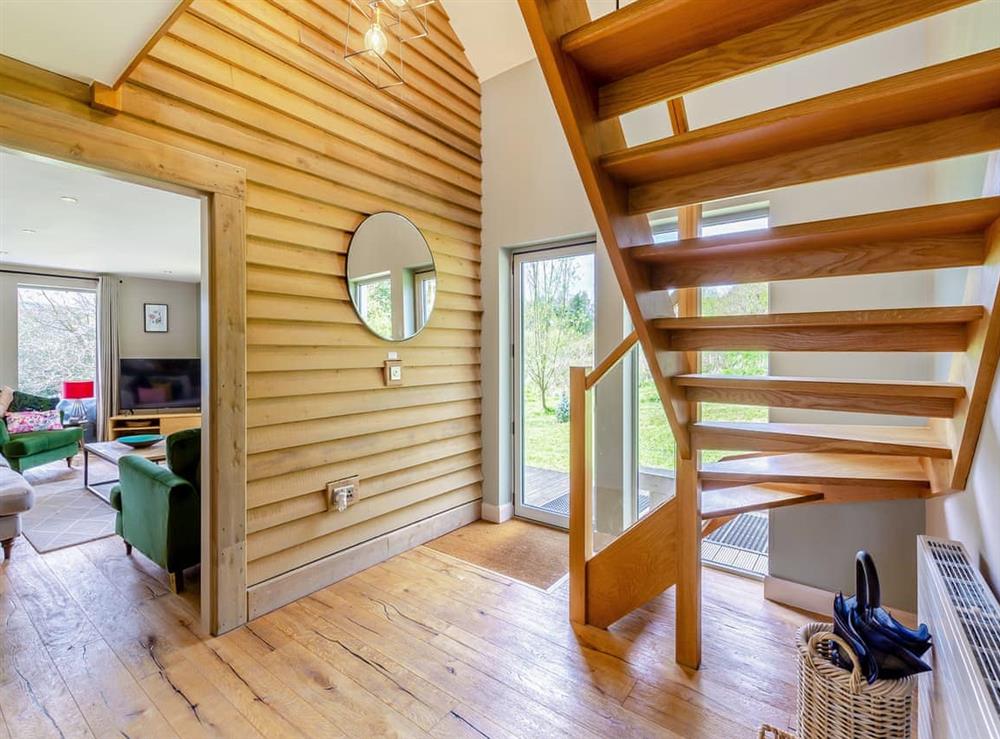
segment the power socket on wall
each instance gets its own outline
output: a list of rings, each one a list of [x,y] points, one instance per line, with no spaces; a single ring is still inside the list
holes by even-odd
[[[336,481],[327,483],[326,488],[327,506],[327,510],[336,510],[341,513],[360,499],[360,491],[359,476],[356,475],[351,477],[346,478]]]

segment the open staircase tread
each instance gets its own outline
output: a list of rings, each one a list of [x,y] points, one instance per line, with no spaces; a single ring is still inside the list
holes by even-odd
[[[895,486],[913,487],[930,490],[927,473],[918,457],[890,456],[870,454],[791,453],[740,457],[704,466],[699,472],[700,477],[707,480],[758,483],[828,484],[890,487]]]
[[[563,36],[560,45],[576,62],[601,81],[620,78],[713,45],[753,28],[757,28],[816,4],[816,0],[780,0],[768,3],[733,3],[729,0],[675,0],[669,3],[658,0],[639,0],[593,20]]]
[[[683,387],[713,387],[758,388],[778,387],[790,391],[798,390],[831,394],[872,395],[887,395],[962,399],[965,395],[965,388],[961,384],[926,381],[906,381],[777,376],[740,376],[701,374],[683,374],[672,377],[674,384]]]
[[[844,43],[968,3],[973,0],[771,0],[754,3],[734,3],[728,0],[641,0],[574,29],[560,37],[560,48],[585,72],[592,83],[598,86],[598,117],[607,118],[662,100],[677,97],[696,89],[770,65]],[[852,23],[841,22],[846,16]]]
[[[714,259],[744,255],[755,255],[764,250],[779,250],[784,253],[825,247],[900,241],[922,237],[977,233],[982,235],[1000,216],[1000,195],[924,206],[791,224],[734,233],[683,239],[676,242],[629,247],[629,254],[640,261],[663,263],[679,262],[695,257]]]
[[[892,454],[902,456],[923,456],[945,459],[951,458],[951,448],[932,428],[923,426],[884,426],[827,424],[716,422],[698,422],[691,425],[696,437],[717,438],[716,442],[709,445],[698,442],[697,447],[705,449],[721,448],[730,450],[793,451],[797,450],[816,452]]]
[[[703,330],[723,328],[735,329],[750,327],[782,328],[787,327],[848,327],[856,325],[887,326],[907,324],[966,323],[981,319],[986,314],[983,306],[950,306],[938,307],[780,313],[672,318],[657,318],[651,322],[658,328],[669,330]]]
[[[823,493],[800,493],[788,492],[757,485],[747,485],[736,487],[701,491],[701,519],[709,519],[733,516],[748,512],[765,510],[818,501],[824,498]]]

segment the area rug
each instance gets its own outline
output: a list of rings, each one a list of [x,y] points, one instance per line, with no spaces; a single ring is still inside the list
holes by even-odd
[[[22,516],[23,535],[39,553],[51,551],[114,535],[115,511],[109,505],[86,489],[83,484],[82,463],[77,456],[73,469],[68,468],[63,460],[28,471],[25,477],[32,485],[36,494],[34,507]],[[116,474],[116,466],[106,464],[92,465],[91,472],[97,479],[108,479]]]
[[[501,524],[478,521],[430,542],[426,546],[449,555],[546,590],[556,584],[568,571],[568,536],[565,532],[519,520],[512,520]]]

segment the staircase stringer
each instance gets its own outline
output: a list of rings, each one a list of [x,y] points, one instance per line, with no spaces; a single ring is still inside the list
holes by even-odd
[[[691,371],[684,353],[667,350],[645,319],[641,307],[642,300],[654,300],[645,267],[633,258],[627,248],[653,243],[647,216],[628,214],[628,187],[615,182],[600,166],[600,156],[626,146],[619,119],[598,120],[596,109],[597,91],[561,48],[561,37],[591,21],[585,3],[567,3],[556,0],[518,0],[519,5],[604,243],[676,442],[678,454],[688,460],[692,454],[688,429],[689,407],[683,392],[674,387],[669,377]]]
[[[986,258],[982,267],[969,270],[964,301],[968,304],[984,306],[986,312],[982,318],[970,328],[968,350],[953,355],[949,380],[963,385],[966,389],[965,397],[958,403],[953,418],[935,422],[953,449],[950,473],[950,488],[955,491],[965,490],[978,444],[1000,357],[1000,218],[986,232]],[[993,168],[995,182],[987,183],[985,195],[1000,193],[1000,172]],[[993,154],[993,158],[1000,161],[1000,156]]]

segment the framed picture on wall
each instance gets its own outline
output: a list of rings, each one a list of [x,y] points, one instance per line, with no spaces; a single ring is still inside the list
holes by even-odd
[[[144,304],[144,330],[148,333],[163,333],[168,332],[168,305],[164,304]]]

